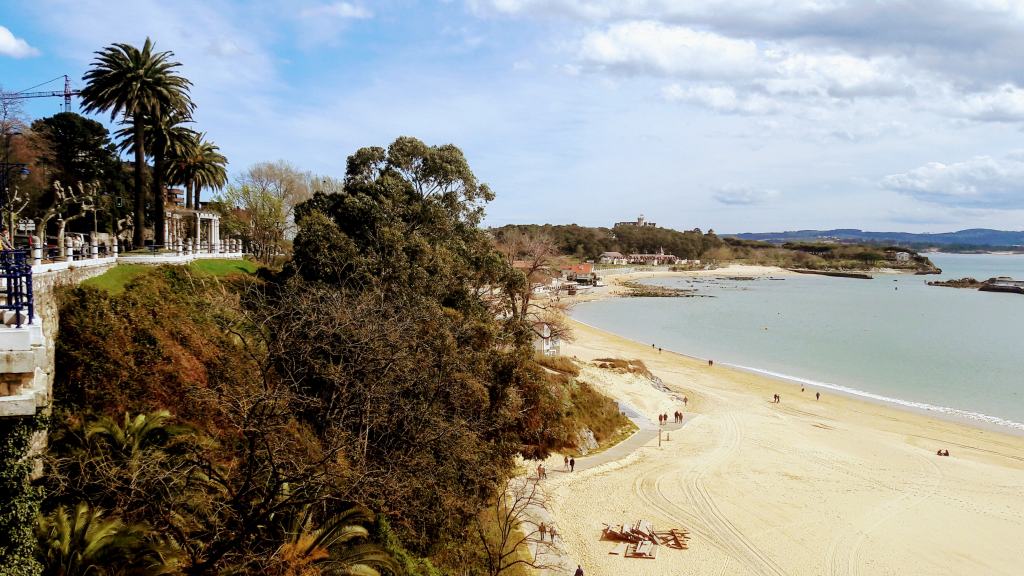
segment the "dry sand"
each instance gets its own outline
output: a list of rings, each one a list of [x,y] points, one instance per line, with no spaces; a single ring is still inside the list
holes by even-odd
[[[1024,438],[964,426],[885,406],[824,393],[818,402],[811,387],[801,394],[799,386],[665,352],[577,323],[576,342],[565,346],[564,353],[584,361],[607,357],[641,359],[678,395],[690,398],[686,425],[659,448],[655,439],[626,456],[571,474],[552,474],[545,486],[567,560],[582,564],[588,576],[717,574],[824,575],[854,574],[973,575],[1024,575]],[[693,536],[687,551],[662,548],[657,560],[631,559],[608,555],[613,543],[601,540],[602,523],[638,519],[650,519],[657,529],[686,528]],[[583,374],[608,393],[646,413],[675,410],[664,392],[643,388],[633,377],[594,373],[588,368]],[[951,457],[935,456],[939,448],[950,450]],[[770,403],[773,393],[781,394],[782,404]]]
[[[645,279],[686,276],[691,277],[781,277],[798,274],[782,268],[769,266],[741,265],[729,265],[724,267],[707,270],[670,271],[667,267],[640,267],[632,268],[633,272],[618,274],[610,272],[604,276],[605,286],[593,288],[583,288],[577,296],[573,297],[561,296],[571,303],[591,301],[612,297],[620,296],[629,291],[622,283]]]

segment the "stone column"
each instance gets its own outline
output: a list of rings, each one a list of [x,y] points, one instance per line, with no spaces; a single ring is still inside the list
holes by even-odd
[[[96,237],[90,234],[90,259],[99,259],[99,254],[98,243]]]
[[[181,256],[183,255],[183,249],[181,241],[176,239],[174,243],[176,252],[176,255],[180,257]]]
[[[219,222],[219,218],[212,220],[213,226],[213,234],[212,238],[213,246],[213,253],[220,253],[220,245]]]
[[[42,264],[43,248],[42,243],[39,236],[32,236],[32,252],[33,266],[40,265]]]
[[[113,253],[114,257],[117,257],[119,254],[119,239],[115,236],[113,239],[113,247],[112,245]]]
[[[197,210],[196,215],[196,233],[195,237],[196,245],[196,253],[198,253],[199,242],[201,241],[201,225],[202,219],[199,212]]]
[[[68,262],[74,262],[74,250],[72,238],[69,236],[65,236],[64,240],[65,250],[65,260]]]

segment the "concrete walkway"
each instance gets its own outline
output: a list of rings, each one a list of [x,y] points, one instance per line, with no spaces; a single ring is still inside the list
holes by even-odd
[[[670,434],[683,428],[698,416],[693,414],[685,415],[682,423],[671,423],[660,427],[627,403],[619,402],[620,410],[639,428],[633,435],[613,446],[595,455],[576,458],[573,473],[578,473],[625,458],[658,437],[660,428],[662,434]],[[553,548],[549,544],[541,554],[545,557],[541,561],[548,567],[540,572],[546,576],[563,575],[572,575],[576,565],[566,556],[560,546],[556,544]],[[536,522],[544,522],[548,525],[555,524],[551,512],[544,507],[531,507],[526,514]],[[559,462],[556,466],[549,460],[549,475],[570,474]],[[526,543],[531,556],[537,558],[539,552],[537,540],[531,539]]]

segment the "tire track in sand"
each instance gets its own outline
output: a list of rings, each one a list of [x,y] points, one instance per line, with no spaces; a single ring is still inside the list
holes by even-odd
[[[862,573],[860,564],[857,559],[860,550],[867,538],[880,527],[900,515],[910,510],[936,494],[944,478],[943,471],[929,458],[916,453],[912,455],[926,464],[922,468],[921,473],[926,475],[927,484],[922,483],[919,487],[907,490],[898,496],[880,504],[858,518],[854,529],[834,538],[830,543],[826,555],[828,573],[833,576],[856,576]]]
[[[667,497],[662,486],[666,479],[673,478],[664,472],[668,465],[655,467],[635,481],[633,491],[647,503],[675,521],[682,523],[691,531],[755,574],[774,576],[782,576],[786,573],[766,554],[750,541],[720,509],[708,491],[704,480],[709,472],[728,460],[739,448],[742,438],[742,431],[736,416],[727,412],[721,416],[721,432],[715,436],[719,440],[703,459],[697,461],[679,480],[689,504],[693,506],[693,511],[687,510]]]

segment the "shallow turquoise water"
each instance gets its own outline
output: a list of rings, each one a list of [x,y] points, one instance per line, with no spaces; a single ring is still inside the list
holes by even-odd
[[[925,281],[936,276],[880,275],[871,281],[813,276],[787,276],[785,280],[659,279],[650,283],[676,287],[694,287],[713,298],[623,298],[580,304],[572,314],[580,321],[641,341],[686,354],[798,380],[823,389],[833,389],[960,418],[1024,430],[1024,295],[993,293],[926,286]],[[931,258],[943,271],[942,278],[1009,276],[1024,280],[1024,256],[932,254]]]

